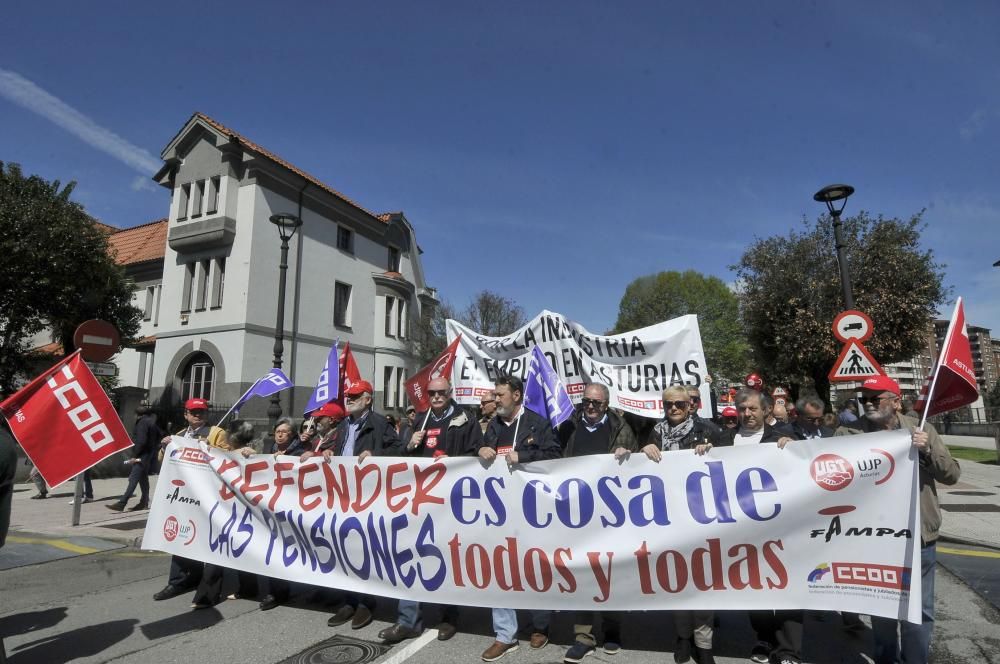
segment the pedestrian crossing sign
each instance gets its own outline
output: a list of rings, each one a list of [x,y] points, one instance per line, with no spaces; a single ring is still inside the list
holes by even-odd
[[[884,374],[883,369],[861,342],[851,338],[845,345],[840,355],[828,375],[829,381],[834,382],[839,381],[843,382],[861,380],[877,375]]]

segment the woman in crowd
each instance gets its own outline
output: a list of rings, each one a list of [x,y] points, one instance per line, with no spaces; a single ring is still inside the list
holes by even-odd
[[[693,450],[700,455],[705,453],[717,443],[718,431],[693,418],[690,398],[684,386],[672,386],[663,391],[662,396],[665,418],[655,425],[642,452],[653,461],[660,462],[664,451]],[[689,661],[693,653],[698,664],[715,664],[712,649],[714,615],[712,611],[681,610],[673,612],[677,637],[677,642],[674,649],[674,661],[679,664]]]
[[[309,436],[304,438],[301,434],[302,428],[297,435],[293,419],[287,417],[283,417],[278,420],[273,433],[273,444],[268,452],[276,455],[299,456],[305,451],[309,449]]]

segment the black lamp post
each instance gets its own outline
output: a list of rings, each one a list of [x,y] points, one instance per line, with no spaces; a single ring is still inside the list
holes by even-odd
[[[854,304],[851,280],[849,270],[843,250],[844,246],[842,235],[840,216],[846,204],[847,198],[854,193],[855,189],[851,185],[838,184],[824,187],[813,196],[815,201],[825,203],[832,219],[837,257],[842,284],[845,309],[850,310],[854,309]],[[844,201],[838,208],[834,205],[837,201]]]
[[[277,317],[273,350],[273,368],[282,368],[283,342],[283,331],[287,265],[289,243],[302,221],[298,216],[282,213],[273,215],[268,220],[277,226],[281,243],[277,312]],[[275,393],[272,397],[267,412],[272,432],[282,412],[279,393]]]

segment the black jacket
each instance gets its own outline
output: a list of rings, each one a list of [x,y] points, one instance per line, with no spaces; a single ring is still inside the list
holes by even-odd
[[[397,456],[401,454],[403,447],[394,428],[383,415],[370,410],[363,424],[358,432],[354,445],[354,455],[358,455],[364,451],[368,451],[375,456]],[[344,446],[348,438],[350,418],[345,418],[338,423],[335,431],[334,442],[335,455],[339,456],[343,454]]]
[[[694,419],[691,431],[681,440],[679,445],[680,449],[692,449],[700,444],[709,443],[715,446],[726,445],[720,441],[723,434],[721,429],[713,423],[702,418]],[[647,444],[653,444],[662,449],[662,437],[657,428],[666,420],[661,420],[654,427],[650,434]],[[728,444],[732,444],[731,440]]]
[[[156,416],[150,412],[138,418],[135,423],[132,438],[134,446],[132,453],[132,457],[139,460],[142,465],[149,469],[160,450],[160,442],[164,435],[164,431],[156,424]]]
[[[631,452],[636,452],[639,448],[636,437],[628,423],[612,411],[608,410],[607,415],[610,428],[609,453],[613,451],[621,446]],[[561,426],[559,431],[562,442],[563,456],[568,458],[574,456],[576,433],[582,425],[583,413],[578,410]]]
[[[438,437],[437,445],[433,448],[427,448],[427,437],[413,450],[407,449],[413,433],[422,429],[416,429],[406,438],[400,441],[406,455],[434,457],[435,452],[440,451],[449,456],[475,456],[483,444],[483,437],[481,428],[478,421],[470,415],[468,411],[452,401],[451,405],[455,408],[455,412],[450,419],[443,435]],[[427,411],[416,414],[415,425],[422,425],[428,418]]]
[[[300,456],[305,452],[311,450],[311,446],[307,443],[303,443],[300,438],[296,435],[282,454],[288,456]],[[268,449],[264,452],[269,453],[275,453],[277,450],[273,437],[269,439]]]
[[[517,426],[517,435],[515,447],[519,461],[523,463],[561,458],[562,454],[559,443],[555,436],[549,420],[525,408],[521,405],[523,412],[520,417],[520,422]],[[483,440],[483,445],[496,450],[500,433],[505,426],[498,416],[492,419],[487,427]]]
[[[796,420],[789,425],[792,432],[792,437],[798,440],[804,440],[808,438],[801,424]],[[818,427],[819,437],[824,438],[833,437],[835,430],[825,426]]]
[[[776,443],[780,438],[785,437],[795,438],[794,433],[788,424],[778,423],[772,427],[772,426],[765,423],[761,443]],[[740,429],[736,428],[723,430],[719,438],[718,446],[733,446],[735,437]]]

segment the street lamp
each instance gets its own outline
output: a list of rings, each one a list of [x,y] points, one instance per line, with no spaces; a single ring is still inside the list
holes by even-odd
[[[287,265],[289,243],[298,228],[303,223],[300,218],[291,214],[281,213],[270,216],[269,221],[277,226],[281,244],[277,312],[277,317],[273,350],[273,368],[282,368],[284,308],[285,298]],[[272,432],[276,426],[278,419],[282,413],[279,394],[276,392],[271,398],[267,412]]]
[[[844,246],[842,235],[840,216],[846,204],[847,198],[854,193],[855,189],[851,185],[838,184],[824,187],[813,196],[815,201],[825,203],[832,218],[837,256],[843,291],[845,309],[854,310],[854,304],[850,274],[843,250]],[[843,201],[839,208],[834,204],[838,201]]]

